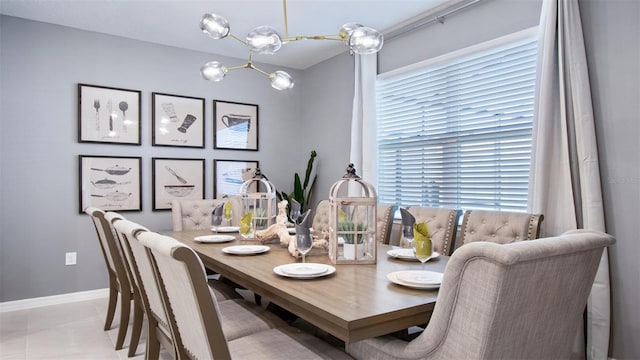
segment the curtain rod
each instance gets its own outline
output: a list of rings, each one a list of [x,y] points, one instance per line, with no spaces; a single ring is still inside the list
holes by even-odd
[[[388,29],[383,32],[385,40],[390,40],[406,33],[417,29],[437,21],[443,25],[445,18],[471,6],[483,0],[452,0],[435,8]]]

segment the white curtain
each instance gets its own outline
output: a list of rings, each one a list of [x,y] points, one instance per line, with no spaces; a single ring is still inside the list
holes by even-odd
[[[544,0],[541,13],[537,68],[536,105],[534,119],[532,158],[529,193],[529,211],[544,214],[543,236],[557,235],[571,229],[581,228],[605,231],[597,148],[587,64],[580,15],[577,0]],[[582,345],[576,347],[575,352],[589,359],[607,359],[610,329],[610,299],[608,253],[605,248],[587,306],[586,341],[586,355],[582,336]],[[580,329],[579,336],[585,333]]]
[[[351,134],[350,160],[355,166],[359,175],[377,188],[377,167],[376,121],[375,104],[375,84],[377,73],[377,55],[372,54],[370,55],[354,55],[355,65],[355,73],[353,107],[352,113]]]

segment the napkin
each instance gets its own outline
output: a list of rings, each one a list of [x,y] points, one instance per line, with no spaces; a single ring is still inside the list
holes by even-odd
[[[413,229],[415,222],[415,217],[406,209],[400,208],[400,210],[402,218],[403,232],[403,236],[407,238],[414,238]]]
[[[232,205],[230,201],[227,201],[224,205],[224,218],[229,219],[231,219],[232,213]]]
[[[251,230],[251,225],[253,214],[252,212],[248,212],[241,218],[240,223],[239,232],[242,234],[248,234]]]
[[[216,206],[212,212],[212,215],[218,216],[222,216],[223,214],[223,212],[224,204],[220,204]]]
[[[309,209],[300,215],[296,221],[295,227],[296,229],[296,235],[310,235],[311,209]]]
[[[290,209],[290,213],[292,213],[299,212],[301,209],[301,205],[297,200],[293,199],[291,199]]]
[[[427,253],[432,254],[433,250],[432,247],[432,243],[429,234],[429,230],[427,224],[423,222],[419,223],[414,224],[413,228],[414,232],[414,237],[417,244],[420,241],[426,241],[428,245],[428,249]]]

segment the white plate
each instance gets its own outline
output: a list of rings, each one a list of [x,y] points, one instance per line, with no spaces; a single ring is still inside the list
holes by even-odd
[[[261,245],[238,245],[234,246],[224,247],[222,250],[224,253],[238,255],[250,255],[263,253],[268,251],[271,249],[267,246]]]
[[[239,226],[221,226],[217,227],[217,232],[224,233],[231,233],[238,232],[239,230]],[[216,227],[212,227],[211,231],[216,231]]]
[[[288,275],[295,276],[317,276],[329,271],[325,264],[305,263],[294,263],[292,264],[286,264],[279,269],[284,273]]]
[[[419,261],[415,256],[413,249],[403,248],[395,248],[397,249],[392,249],[386,252],[388,255],[394,258],[402,260],[415,261]],[[426,260],[428,261],[439,257],[439,252],[433,252],[431,256]]]
[[[399,271],[388,274],[387,277],[393,283],[404,286],[419,289],[437,289],[440,287],[443,275],[444,274],[430,271],[412,270],[408,270],[406,271]]]
[[[293,263],[278,266],[273,269],[274,273],[281,276],[299,279],[310,279],[329,275],[335,273],[336,269],[330,265],[314,263]]]
[[[235,240],[235,236],[227,235],[209,235],[205,236],[199,236],[194,238],[195,242],[208,243],[222,243],[231,241]]]

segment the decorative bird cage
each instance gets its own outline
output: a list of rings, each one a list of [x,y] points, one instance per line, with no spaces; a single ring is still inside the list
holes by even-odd
[[[247,213],[252,213],[251,228],[253,231],[262,230],[275,223],[275,219],[277,211],[275,186],[262,174],[259,168],[257,168],[254,176],[242,184],[240,188],[240,194],[243,205],[243,218]]]
[[[349,164],[346,173],[343,178],[332,185],[329,200],[330,204],[329,255],[333,264],[375,264],[377,256],[376,240],[377,198],[375,188],[357,175],[353,164]]]

